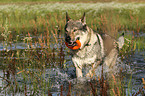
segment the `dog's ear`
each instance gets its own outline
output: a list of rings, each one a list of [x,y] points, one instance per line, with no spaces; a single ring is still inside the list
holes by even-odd
[[[86,24],[85,11],[81,19],[81,22],[84,24]]]
[[[70,18],[67,12],[66,13],[66,21],[67,23],[70,19]]]

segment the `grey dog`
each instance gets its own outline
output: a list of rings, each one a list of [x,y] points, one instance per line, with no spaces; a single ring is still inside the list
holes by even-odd
[[[70,48],[72,56],[72,60],[76,69],[76,74],[77,78],[83,77],[82,69],[84,65],[91,65],[91,69],[89,71],[86,75],[87,77],[91,77],[93,75],[93,71],[101,64],[105,64],[110,68],[111,68],[116,64],[116,60],[118,56],[118,52],[120,48],[124,45],[124,37],[123,35],[118,38],[118,40],[116,40],[110,36],[104,33],[101,34],[97,33],[96,33],[90,28],[86,25],[85,12],[81,19],[77,20],[72,20],[68,15],[68,13],[66,13],[66,17],[65,34],[65,41],[68,48]],[[79,42],[76,42],[77,41]]]

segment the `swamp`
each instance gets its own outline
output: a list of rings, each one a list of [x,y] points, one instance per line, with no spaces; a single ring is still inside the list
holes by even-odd
[[[65,0],[60,1],[58,0],[53,0],[56,2],[51,2],[51,0],[40,0],[33,0],[29,3],[28,0],[24,0],[20,2],[19,0],[14,0],[10,4],[9,2],[13,0],[2,0],[0,3],[0,70],[0,96],[145,96],[145,51],[145,2],[142,0],[138,0],[141,2],[135,2],[135,0],[129,0],[133,2],[116,2],[113,0],[104,0],[104,2],[95,2],[95,0],[87,1],[89,0],[82,0],[74,2]],[[101,33],[106,33],[117,39],[120,35],[120,34],[124,33],[125,43],[123,47],[119,52],[119,56],[117,60],[117,66],[116,66],[118,74],[116,75],[111,75],[111,79],[107,80],[104,74],[108,72],[102,67],[104,66],[100,66],[92,79],[84,81],[83,83],[78,83],[75,72],[75,68],[72,62],[71,57],[69,53],[69,49],[65,46],[64,35],[64,27],[66,22],[65,17],[67,11],[72,19],[78,20],[82,16],[85,11],[86,15],[86,24],[96,32]]]

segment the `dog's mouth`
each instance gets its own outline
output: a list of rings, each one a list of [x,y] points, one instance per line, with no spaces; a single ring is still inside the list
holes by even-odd
[[[68,46],[73,47],[79,45],[75,42],[77,41],[69,43],[68,42]]]
[[[71,49],[76,50],[80,48],[81,46],[81,42],[79,40],[75,40],[77,41],[71,43],[65,42],[66,46]]]

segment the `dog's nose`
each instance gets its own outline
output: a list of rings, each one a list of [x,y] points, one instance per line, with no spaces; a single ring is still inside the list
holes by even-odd
[[[68,35],[65,39],[66,42],[71,43],[71,37],[69,36]]]

